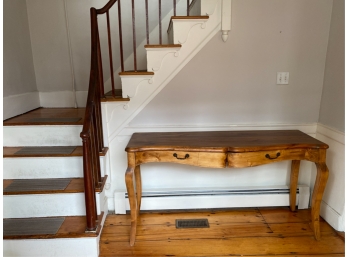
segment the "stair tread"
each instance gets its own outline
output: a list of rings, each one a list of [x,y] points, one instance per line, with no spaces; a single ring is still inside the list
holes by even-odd
[[[112,95],[112,91],[110,91],[105,94],[105,98],[101,98],[101,102],[105,102],[120,101],[130,101],[130,99],[128,98],[123,98],[122,95],[122,89],[115,89],[115,94],[114,98]]]
[[[114,90],[115,94],[115,97],[122,97],[122,89],[116,89]],[[106,94],[105,92],[105,96],[112,96],[112,90],[108,91]]]
[[[199,19],[209,19],[209,16],[172,16],[171,19],[192,19],[190,20]]]
[[[32,157],[70,157],[83,156],[83,147],[81,146],[54,146],[50,147],[44,146],[33,147],[29,146],[31,147],[3,147],[3,157],[5,158],[9,158]],[[109,149],[105,146],[103,150],[99,155],[101,156],[105,156],[108,150]],[[75,148],[71,151],[73,152],[68,153],[63,151],[64,149],[68,149],[70,148]],[[21,153],[23,154],[18,154],[19,151],[24,151]],[[36,152],[34,148],[38,149]],[[62,150],[61,152],[59,151]]]
[[[80,193],[84,192],[84,178],[66,178],[64,179],[60,178],[55,179],[3,179],[3,195],[7,195],[40,194],[47,194],[68,193]],[[57,187],[52,184],[57,184],[63,180],[67,180],[67,186],[63,189],[57,189]],[[103,183],[101,189],[96,189],[96,192],[101,192],[106,181],[107,175],[103,179]],[[9,187],[16,184],[17,187]],[[11,189],[10,191],[6,191],[6,189]]]
[[[85,108],[39,108],[20,115],[6,120],[3,122],[3,126],[9,126],[32,125],[83,125],[85,112]]]
[[[66,216],[54,217],[57,218],[64,218],[63,222],[55,234],[48,234],[29,232],[33,230],[31,230],[30,226],[22,229],[22,235],[14,235],[16,234],[11,235],[3,236],[3,239],[43,239],[66,238],[75,238],[92,237],[96,237],[99,235],[101,228],[100,223],[102,220],[104,215],[103,211],[98,217],[98,228],[96,233],[85,233],[86,223],[86,216]],[[4,220],[18,221],[18,223],[24,223],[21,221],[28,220],[28,218],[24,219],[20,218],[14,219],[4,219]],[[42,218],[30,218],[35,223],[45,225],[39,221],[42,220]]]
[[[127,71],[123,72],[120,72],[119,75],[154,75],[154,72],[140,71]]]
[[[165,45],[146,45],[143,47],[148,48],[175,48],[182,47],[182,45],[180,44],[169,44]]]

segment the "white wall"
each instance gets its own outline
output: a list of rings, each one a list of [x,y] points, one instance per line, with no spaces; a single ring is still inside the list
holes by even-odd
[[[324,81],[324,85],[322,93],[319,122],[343,132],[345,131],[345,64],[345,35],[344,31],[345,27],[345,5],[344,0],[334,0],[333,5],[332,15],[329,40],[327,51]]]
[[[232,29],[227,43],[222,42],[219,32],[204,48],[144,109],[130,124],[130,126],[157,125],[197,124],[206,125],[212,124],[303,123],[314,123],[318,121],[328,39],[332,1],[322,0],[297,0],[293,1],[281,0],[269,0],[265,1],[249,0],[235,0],[232,6]],[[290,85],[276,85],[276,71],[290,71]]]
[[[322,214],[324,218],[331,222],[332,226],[341,231],[345,230],[344,218],[345,212],[345,132],[345,97],[345,38],[344,34],[345,24],[345,5],[344,0],[334,0],[333,4],[330,29],[329,41],[327,50],[325,71],[324,76],[324,87],[323,87],[317,136],[318,139],[328,144],[330,147],[327,152],[327,164],[330,171],[330,175],[323,199],[322,210]]]
[[[3,16],[3,80],[4,114],[3,118],[6,119],[38,107],[40,106],[37,90],[32,54],[31,44],[29,30],[26,2],[21,0],[5,0],[3,4],[4,11]]]
[[[219,32],[155,98],[151,101],[109,145],[111,152],[112,190],[120,191],[125,190],[124,175],[126,168],[126,155],[124,149],[132,133],[143,131],[176,131],[221,130],[276,129],[299,129],[310,135],[315,136],[320,104],[330,24],[332,1],[322,0],[297,0],[291,1],[283,0],[234,0],[232,7],[232,30],[226,43],[222,42]],[[246,169],[206,169],[170,164],[147,164],[142,166],[143,186],[144,190],[159,188],[166,190],[170,188],[181,189],[204,187],[224,187],[285,185],[289,183],[290,162],[285,162]],[[301,164],[301,172],[299,183],[310,185],[311,179],[312,164],[305,161]],[[276,71],[290,71],[290,85],[276,85]]]

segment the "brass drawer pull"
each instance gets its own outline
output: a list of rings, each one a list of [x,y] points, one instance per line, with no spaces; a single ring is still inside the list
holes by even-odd
[[[269,154],[266,154],[265,157],[272,160],[272,159],[276,159],[280,156],[280,152],[279,152],[275,155],[277,156],[272,158],[272,156],[271,158]]]
[[[173,156],[180,160],[184,160],[188,158],[189,158],[189,154],[185,154],[184,158],[182,158],[178,157],[177,153],[174,153]]]

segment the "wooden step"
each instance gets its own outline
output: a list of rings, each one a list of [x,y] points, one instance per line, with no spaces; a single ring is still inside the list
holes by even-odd
[[[116,101],[114,102],[121,101],[130,101],[130,99],[128,98],[123,98],[122,95],[122,89],[115,89],[115,96],[112,96],[112,91],[110,91],[106,93],[104,98],[101,98],[101,102],[112,102]]]
[[[100,224],[104,217],[104,212],[100,212],[102,213],[98,217],[98,228],[96,233],[85,233],[86,225],[86,216],[61,216],[56,218],[64,218],[63,222],[60,226],[57,232],[52,234],[53,233],[46,234],[38,232],[32,232],[30,226],[20,228],[16,236],[15,232],[10,233],[13,235],[7,235],[6,236],[4,232],[3,240],[10,239],[44,239],[67,238],[73,238],[94,237],[98,237],[100,233],[101,229]],[[22,222],[28,219],[16,218],[18,219],[3,219],[13,221],[18,221],[18,224],[27,224]],[[41,222],[42,218],[29,218],[32,219],[34,224],[39,224],[45,225]],[[40,231],[40,227],[34,230],[36,231]]]
[[[119,75],[122,76],[143,76],[150,75],[148,76],[154,75],[154,72],[140,71],[126,71],[122,72],[119,72]]]
[[[169,44],[165,45],[145,45],[144,48],[180,48],[183,46],[180,44]]]
[[[4,179],[3,182],[3,195],[17,195],[40,194],[55,194],[78,193],[84,193],[84,178],[66,178],[62,179],[60,178],[56,179]],[[107,175],[103,177],[103,181],[100,189],[95,189],[98,193],[102,192],[107,179]],[[57,187],[59,184],[60,188]]]
[[[198,20],[207,19],[205,20],[209,19],[209,16],[172,16],[168,26],[167,33],[169,33],[169,31],[172,25],[172,21],[175,20]]]
[[[34,110],[12,118],[8,119],[3,122],[3,126],[10,126],[33,125],[83,125],[85,112],[85,108],[39,108]]]
[[[71,147],[65,146],[53,146],[51,147],[3,147],[3,157],[5,158],[9,158],[32,157],[70,157],[83,156],[83,147],[81,146],[75,146]],[[104,147],[102,152],[99,153],[99,156],[105,156],[109,148],[105,147]],[[73,148],[73,150],[69,153],[66,152],[65,149],[70,149]]]
[[[197,19],[195,20],[200,19],[209,19],[209,16],[173,16],[172,15],[171,20],[178,19],[182,19],[193,20]]]

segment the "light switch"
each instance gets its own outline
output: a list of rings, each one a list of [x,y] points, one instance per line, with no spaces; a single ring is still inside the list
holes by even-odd
[[[277,84],[289,84],[289,72],[277,72]]]

